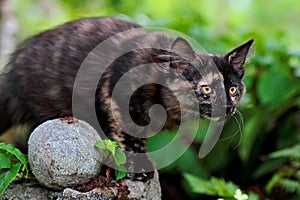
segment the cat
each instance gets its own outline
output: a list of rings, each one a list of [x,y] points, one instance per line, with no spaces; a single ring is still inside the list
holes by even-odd
[[[127,72],[137,66],[150,63],[157,63],[156,67],[148,68],[148,77],[159,79],[170,85],[171,89],[158,84],[147,84],[137,89],[130,99],[129,109],[132,120],[139,126],[147,126],[151,120],[149,110],[152,105],[160,104],[165,108],[167,115],[166,121],[163,125],[163,129],[171,129],[177,126],[184,120],[197,117],[215,120],[221,120],[234,114],[237,106],[245,91],[245,87],[242,81],[245,71],[243,66],[253,39],[241,45],[224,55],[205,54],[195,52],[188,41],[180,37],[175,38],[164,33],[156,32],[148,32],[136,24],[118,19],[106,17],[94,17],[92,18],[85,18],[66,23],[50,30],[45,31],[28,39],[17,48],[6,67],[5,71],[0,78],[0,135],[14,125],[27,124],[32,130],[40,124],[47,120],[61,117],[72,116],[72,95],[74,82],[78,71],[85,58],[98,44],[119,33],[129,31],[129,33],[117,36],[112,47],[118,50],[126,47],[125,43],[134,41],[135,49],[128,52],[114,60],[104,71],[103,75],[99,81],[94,99],[95,108],[100,126],[108,138],[118,141],[123,149],[130,152],[137,152],[142,153],[146,152],[146,137],[135,137],[123,132],[121,127],[128,119],[122,118],[123,114],[120,109],[123,99],[113,99],[112,94],[115,86],[122,76]],[[182,100],[187,107],[195,103],[183,92],[192,88],[196,98],[197,110],[187,112],[182,111],[178,99]],[[221,106],[226,111],[222,114],[212,110],[218,96],[218,92],[225,92],[225,105]],[[151,179],[153,174],[149,173],[135,173],[131,178]],[[215,82],[221,82],[224,87],[218,90],[214,87]],[[156,78],[151,76],[152,71],[161,72]],[[140,44],[152,46],[156,48],[139,48]],[[131,86],[129,85],[123,87],[124,95]],[[217,71],[210,70],[211,66],[215,64]],[[146,74],[136,74],[137,78]],[[112,49],[104,49],[109,52]]]

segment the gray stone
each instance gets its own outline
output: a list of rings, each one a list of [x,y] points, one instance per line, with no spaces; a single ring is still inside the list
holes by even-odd
[[[159,172],[155,171],[154,178],[152,179],[148,182],[134,181],[127,179],[124,180],[124,182],[130,192],[127,198],[129,200],[160,200],[161,198],[161,188],[160,186],[158,173]],[[59,200],[94,200],[99,199],[103,200],[116,199],[117,195],[117,189],[114,187],[108,187],[110,188],[106,188],[102,189],[96,188],[88,192],[84,193],[79,192],[68,188],[64,190],[62,194],[58,199]]]
[[[115,188],[103,188],[105,189],[96,188],[91,191],[83,193],[77,191],[69,188],[67,188],[58,196],[57,200],[112,200],[116,199],[117,195],[116,192],[118,192],[113,189]]]
[[[83,184],[89,181],[89,179],[98,175],[101,168],[101,151],[95,147],[95,142],[101,139],[98,133],[88,124],[86,122],[69,117],[69,118],[56,119],[47,121],[36,128],[31,134],[28,143],[28,155],[29,163],[33,173],[38,181],[45,186],[54,189],[60,189]]]
[[[37,185],[35,185],[19,184],[13,183],[9,185],[9,186],[5,191],[0,197],[0,200],[56,200],[60,193],[60,192],[53,191]]]
[[[65,118],[48,121],[36,128],[31,135],[29,141],[29,162],[33,172],[37,179],[44,187],[38,184],[19,183],[12,183],[0,198],[0,200],[33,200],[37,199],[42,200],[107,200],[118,199],[118,189],[116,186],[112,187],[96,188],[88,192],[81,192],[68,188],[85,182],[98,174],[101,166],[100,162],[101,152],[93,146],[100,138],[96,131],[85,122],[71,118]],[[139,181],[135,181],[124,179],[124,183],[130,192],[128,196],[123,199],[132,200],[161,200],[161,190],[157,171],[155,171],[154,178],[146,183]],[[55,191],[47,188],[61,189],[59,191]]]
[[[0,200],[55,200],[112,200],[117,199],[117,190],[115,187],[111,187],[100,189],[101,188],[96,188],[88,192],[83,193],[69,188],[67,188],[60,192],[50,190],[46,188],[41,187],[37,185],[29,185],[12,183],[0,198]],[[131,200],[161,200],[161,190],[157,170],[153,179],[146,183],[138,181],[134,181],[125,179],[124,182],[128,187],[130,193],[126,199]]]
[[[160,186],[158,173],[159,172],[155,171],[154,178],[148,183],[141,182],[137,181],[134,181],[126,179],[124,181],[125,185],[127,185],[130,192],[129,196],[128,194],[129,199],[136,200],[160,200],[161,198],[161,188]]]

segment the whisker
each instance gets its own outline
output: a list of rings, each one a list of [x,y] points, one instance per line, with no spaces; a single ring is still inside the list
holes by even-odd
[[[219,139],[223,141],[231,139],[230,143],[232,140],[236,135],[239,131],[240,130],[237,130],[234,132],[235,133],[230,136],[223,138]],[[238,123],[236,117],[234,116],[232,117],[236,120],[234,121]]]
[[[235,147],[233,148],[236,149],[237,149],[240,144],[241,144],[243,136],[243,125],[244,127],[243,123],[244,125],[243,119],[240,112],[236,112],[237,114],[237,116],[234,116],[234,118],[238,126],[238,131],[237,129],[236,134],[240,133],[240,137],[239,141]]]
[[[236,113],[236,115],[233,115],[233,119],[234,119],[237,125],[238,126],[236,132],[235,130],[234,134],[228,137],[220,139],[221,140],[230,140],[229,144],[231,143],[235,136],[236,137],[240,132],[240,138],[238,144],[233,148],[235,149],[239,146],[241,142],[243,137],[244,123],[242,114],[237,110]]]
[[[240,118],[241,126],[242,130],[241,130],[243,134],[244,130],[244,122],[242,113],[240,111],[236,110],[237,116],[238,114]]]
[[[236,116],[237,114],[236,119],[239,121],[236,123],[239,123],[239,127],[241,134],[244,130],[244,122],[242,113],[240,111],[236,110]]]

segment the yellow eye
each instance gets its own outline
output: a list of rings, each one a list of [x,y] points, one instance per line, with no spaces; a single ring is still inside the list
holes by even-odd
[[[201,88],[204,94],[209,94],[213,91],[212,90],[209,86],[205,85],[206,86],[201,86]]]
[[[237,92],[237,86],[231,86],[229,90],[230,95],[235,95]]]

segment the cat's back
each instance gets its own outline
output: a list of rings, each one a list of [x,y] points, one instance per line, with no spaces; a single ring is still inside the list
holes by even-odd
[[[0,111],[0,113],[8,112],[17,113],[12,121],[16,123],[23,121],[28,121],[29,118],[34,121],[40,122],[45,120],[62,116],[71,116],[71,104],[72,91],[74,82],[77,72],[87,55],[98,45],[107,38],[130,29],[141,28],[138,25],[118,19],[110,18],[98,18],[85,18],[63,24],[53,29],[45,31],[28,39],[21,45],[17,49],[12,55],[11,59],[7,66],[6,72],[1,76],[0,83],[0,93],[2,96],[1,102],[9,103],[8,107],[12,108],[13,111]],[[144,34],[144,29],[137,29],[136,34]],[[0,127],[0,131],[5,129]]]
[[[95,17],[93,18],[85,18],[63,24],[53,29],[45,31],[35,36],[34,36],[22,43],[12,56],[12,58],[9,64],[11,68],[17,67],[19,72],[21,73],[20,68],[32,69],[45,68],[46,70],[50,70],[54,68],[61,69],[65,67],[69,68],[72,67],[78,68],[89,52],[103,41],[108,38],[114,35],[127,30],[141,27],[136,24],[113,18]],[[143,30],[139,29],[142,35]]]

